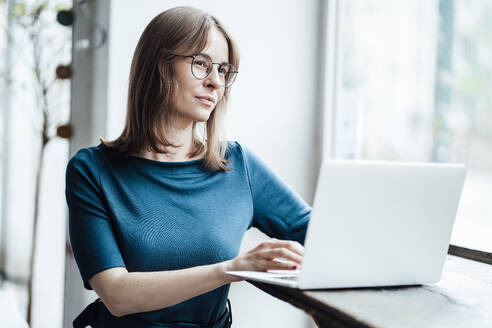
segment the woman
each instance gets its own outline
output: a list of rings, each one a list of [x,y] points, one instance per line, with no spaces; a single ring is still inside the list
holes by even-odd
[[[311,209],[249,150],[236,142],[222,142],[219,134],[231,87],[235,79],[239,62],[236,46],[224,27],[215,17],[191,7],[178,7],[163,12],[154,18],[145,29],[135,50],[130,73],[126,124],[122,133],[116,140],[80,150],[68,163],[66,178],[66,194],[69,211],[69,229],[72,248],[85,288],[94,289],[100,298],[86,308],[74,322],[74,327],[174,327],[230,327],[232,318],[227,297],[230,283],[241,279],[225,274],[230,270],[297,269],[302,260],[304,238]],[[238,257],[243,234],[253,225],[273,238]]]

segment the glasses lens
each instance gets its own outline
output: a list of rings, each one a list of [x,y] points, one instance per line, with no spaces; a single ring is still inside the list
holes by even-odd
[[[199,79],[203,79],[207,77],[213,69],[213,64],[211,58],[208,56],[199,54],[195,56],[192,62],[192,72],[195,78]],[[230,86],[234,82],[237,72],[235,66],[231,64],[227,63],[228,64],[221,64],[218,68],[218,72],[220,80],[222,85],[226,87]]]
[[[235,67],[231,64],[224,64],[219,67],[219,73],[220,75],[223,80],[223,84],[227,87],[231,85],[234,81],[236,76],[236,71]]]
[[[208,75],[211,70],[212,62],[210,58],[206,56],[201,55],[197,55],[192,62],[192,72],[194,76],[198,79],[204,79]]]

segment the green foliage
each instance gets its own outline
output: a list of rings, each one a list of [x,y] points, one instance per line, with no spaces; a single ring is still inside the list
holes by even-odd
[[[59,4],[55,6],[55,10],[58,11],[71,9],[69,7],[62,5]]]
[[[45,9],[47,9],[48,5],[48,1],[46,1],[38,5],[33,7],[30,15],[33,17],[38,18]]]
[[[29,24],[38,21],[43,12],[49,9],[50,0],[43,0],[45,1],[37,2],[34,4],[30,4],[26,1],[12,1],[11,8],[9,13],[9,17],[13,19],[14,22],[20,23],[23,25]],[[6,0],[0,0],[0,5],[6,4]]]
[[[26,7],[25,3],[15,3],[10,14],[11,17],[15,18],[20,17],[26,15]]]

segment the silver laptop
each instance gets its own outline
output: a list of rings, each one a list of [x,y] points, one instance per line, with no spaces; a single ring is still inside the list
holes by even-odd
[[[440,280],[466,173],[466,166],[459,164],[411,163],[347,160],[328,160],[322,163],[311,216],[306,236],[304,257],[299,271],[271,270],[266,272],[244,271],[227,271],[232,275],[258,281],[300,289],[314,289],[414,285],[436,282]]]

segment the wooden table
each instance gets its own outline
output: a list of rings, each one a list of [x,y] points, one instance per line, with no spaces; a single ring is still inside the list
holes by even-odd
[[[303,291],[247,280],[252,284],[264,291],[303,310],[312,316],[319,328],[358,327],[461,327],[465,328],[483,327],[492,328],[492,265],[474,261],[451,255],[447,255],[442,277],[439,283],[420,286],[326,290]]]

